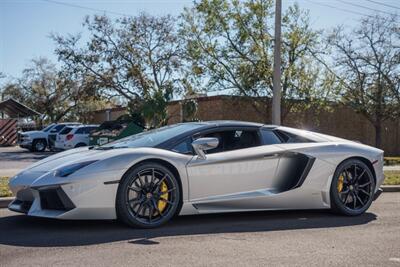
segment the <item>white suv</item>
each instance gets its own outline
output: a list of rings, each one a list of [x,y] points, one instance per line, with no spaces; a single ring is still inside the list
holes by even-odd
[[[88,146],[89,144],[89,136],[90,132],[95,130],[98,129],[99,125],[83,125],[79,126],[68,126],[63,129],[57,136],[55,144],[55,148],[58,149],[64,150],[83,146]]]
[[[60,123],[56,124],[51,124],[42,130],[40,131],[36,131],[18,132],[18,143],[21,148],[29,149],[31,151],[35,151],[40,152],[45,151],[46,147],[49,146],[50,141],[49,139],[52,135],[56,134],[60,131],[65,127],[71,125],[79,125],[79,123]]]

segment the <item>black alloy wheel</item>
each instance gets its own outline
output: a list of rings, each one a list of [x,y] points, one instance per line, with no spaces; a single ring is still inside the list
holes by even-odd
[[[126,174],[120,184],[117,195],[117,201],[116,205],[118,218],[130,226],[144,228],[152,228],[157,227],[165,223],[173,217],[177,211],[180,201],[180,190],[178,180],[169,169],[157,163],[146,163],[138,166]]]
[[[359,160],[351,159],[342,163],[337,169],[333,178],[330,191],[332,208],[335,211],[345,215],[351,215],[349,216],[359,215],[366,211],[372,203],[375,189],[375,182],[373,174],[366,164]]]

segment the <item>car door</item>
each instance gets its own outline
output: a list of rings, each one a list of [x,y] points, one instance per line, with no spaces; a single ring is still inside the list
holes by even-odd
[[[248,201],[253,199],[260,195],[261,190],[267,192],[273,186],[275,175],[279,160],[280,155],[283,149],[275,145],[262,145],[261,135],[257,128],[239,128],[220,129],[204,133],[194,137],[195,139],[201,137],[217,137],[221,141],[218,147],[207,152],[206,158],[202,159],[196,156],[187,164],[187,170],[189,182],[189,198],[199,211],[203,210],[218,209],[244,209],[251,208]],[[249,143],[251,135],[253,135],[254,143]],[[230,131],[228,135],[223,134]]]

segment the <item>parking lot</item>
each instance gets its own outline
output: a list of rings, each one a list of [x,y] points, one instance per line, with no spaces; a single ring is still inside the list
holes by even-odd
[[[127,266],[175,266],[179,264],[185,266],[273,266],[279,264],[287,266],[349,266],[353,265],[368,266],[400,266],[400,193],[384,193],[365,215],[357,217],[343,217],[320,211],[251,212],[247,213],[190,216],[178,217],[164,227],[150,230],[131,229],[114,221],[61,221],[26,217],[6,210],[0,210],[0,261],[2,266],[108,266],[112,265]]]
[[[39,160],[54,154],[54,152],[49,152],[49,151],[38,153],[40,152],[29,152],[28,150],[20,148],[16,146],[17,147],[0,147],[0,176],[5,176],[10,177],[16,174],[20,170],[25,168],[31,164]]]
[[[165,226],[157,229],[143,230],[129,228],[115,221],[62,221],[29,217],[0,208],[0,266],[93,266],[128,265],[150,266],[159,265],[174,266],[179,264],[185,266],[219,266],[223,265],[246,266],[285,265],[296,266],[348,266],[357,264],[364,266],[400,266],[400,193],[384,193],[372,206],[366,214],[358,217],[344,217],[335,215],[325,211],[278,211],[186,216],[176,218]],[[0,148],[0,169],[3,173],[11,173],[52,154],[51,152],[33,153],[16,147],[12,148]]]

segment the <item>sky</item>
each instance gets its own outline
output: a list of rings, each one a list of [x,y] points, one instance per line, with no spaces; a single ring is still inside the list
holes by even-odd
[[[32,58],[47,57],[56,63],[57,59],[54,53],[54,42],[48,37],[52,33],[69,34],[84,33],[82,26],[83,19],[86,15],[101,14],[105,13],[115,19],[123,14],[135,16],[142,11],[153,15],[161,15],[166,14],[179,15],[183,8],[192,6],[192,0],[114,0],[4,0],[0,0],[0,72],[5,73],[9,78],[21,76],[21,71],[27,66]],[[396,0],[283,0],[283,10],[289,5],[297,2],[301,8],[309,10],[312,24],[315,29],[328,29],[341,24],[348,26],[355,26],[363,14],[371,14],[378,10],[381,14],[400,13],[400,1]]]

